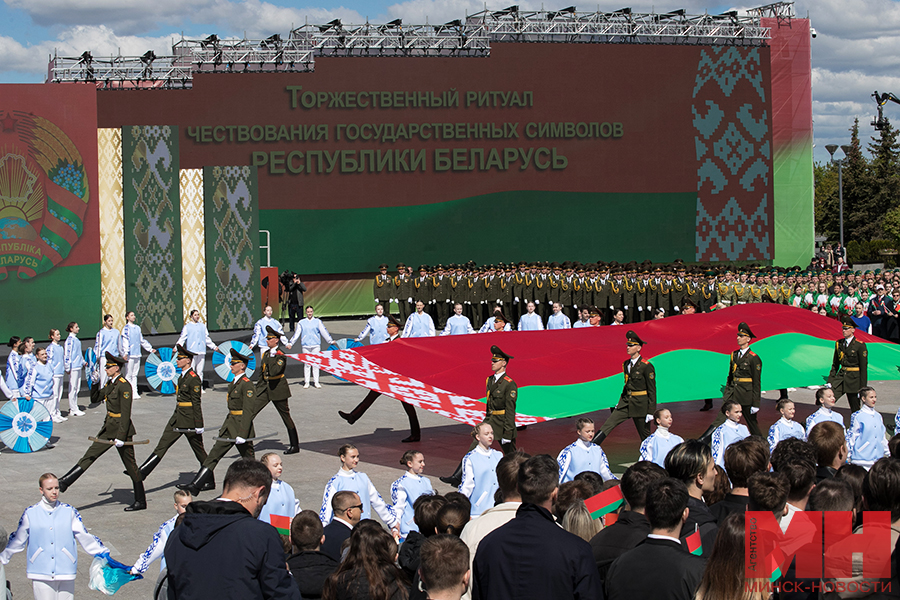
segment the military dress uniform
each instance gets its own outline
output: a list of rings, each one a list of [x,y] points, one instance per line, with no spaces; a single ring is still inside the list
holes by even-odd
[[[847,395],[849,405],[853,412],[860,410],[859,390],[867,385],[867,345],[854,337],[848,342],[843,338],[835,342],[835,348],[831,370],[827,379],[834,391],[835,397],[839,399],[843,394]],[[841,318],[843,328],[856,328],[855,323],[848,315]]]
[[[256,436],[253,424],[254,413],[249,410],[254,404],[256,399],[256,388],[245,374],[241,374],[229,383],[227,399],[228,414],[219,431],[218,437],[232,439],[242,438],[246,440]],[[219,440],[214,445],[202,466],[190,484],[176,486],[180,489],[189,490],[194,497],[202,491],[215,489],[214,471],[219,461],[235,446],[243,459],[255,459],[252,440],[241,444]],[[249,362],[249,356],[244,356],[231,348],[232,364],[236,361],[244,362],[245,367]]]
[[[201,404],[202,381],[192,368],[188,368],[181,376],[176,387],[176,407],[173,414],[165,426],[156,448],[140,467],[141,480],[145,480],[164,456],[170,447],[176,443],[182,436],[186,437],[198,462],[202,466],[208,457],[203,444],[202,432],[204,425]],[[189,352],[183,346],[177,345],[178,358],[185,357],[193,360],[194,353]],[[178,429],[192,431],[174,431]]]
[[[491,425],[496,439],[501,442],[501,447],[505,456],[516,451],[516,438],[517,432],[515,423],[517,396],[518,390],[516,382],[504,372],[498,379],[493,373],[486,379],[486,410],[485,421]],[[491,350],[494,358],[501,358],[508,361],[514,357],[506,354],[496,346],[492,346]],[[477,441],[473,441],[470,451],[477,445]],[[510,441],[506,443],[502,443],[503,438]]]
[[[631,418],[642,441],[649,436],[649,430],[646,419],[647,415],[652,415],[656,410],[656,388],[655,369],[651,363],[638,354],[636,362],[632,363],[631,357],[623,363],[624,385],[620,398],[611,415],[604,423],[600,430],[600,435],[595,443],[599,444],[613,429],[629,418]],[[629,346],[646,344],[632,331],[628,331],[625,336]]]
[[[255,402],[251,406],[252,419],[271,401],[276,408],[288,432],[289,438],[289,447],[284,454],[291,454],[299,452],[299,440],[297,430],[290,414],[290,408],[288,403],[291,393],[285,376],[286,358],[280,351],[271,348],[263,354],[262,364],[256,384]]]
[[[109,379],[101,391],[101,395],[106,405],[107,414],[102,427],[95,437],[100,441],[93,442],[74,468],[58,480],[62,493],[102,455],[114,446],[113,441],[132,442],[136,431],[131,420],[133,393],[132,386],[120,372]],[[130,511],[146,509],[146,499],[142,479],[135,460],[135,453],[132,444],[116,448],[127,474],[132,479],[135,499],[134,503],[124,510]],[[107,364],[115,363],[121,367],[126,362],[121,358],[106,352]]]
[[[390,303],[392,296],[392,277],[386,273],[388,266],[384,263],[379,266],[379,271],[385,271],[384,273],[380,272],[375,276],[373,284],[373,295],[376,304],[383,304],[386,312],[390,313]]]
[[[728,375],[723,395],[723,401],[734,400],[742,406],[744,417],[751,435],[762,435],[757,422],[757,414],[750,409],[759,409],[761,397],[761,374],[762,362],[759,356],[749,348],[742,355],[740,349],[734,351],[731,355]],[[738,329],[741,334],[752,338],[756,337],[750,330],[746,323],[741,323]],[[713,428],[717,427],[725,421],[725,415],[721,411],[713,424]]]

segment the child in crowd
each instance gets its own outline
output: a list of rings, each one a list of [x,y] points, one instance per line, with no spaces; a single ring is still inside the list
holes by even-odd
[[[42,497],[38,503],[27,508],[20,519],[17,530],[10,536],[8,545],[0,555],[0,563],[6,565],[14,553],[27,549],[26,576],[33,581],[34,599],[39,600],[71,600],[74,596],[74,582],[77,572],[77,540],[87,553],[96,556],[108,556],[109,552],[99,538],[88,533],[77,510],[70,505],[58,501],[59,485],[57,477],[51,473],[44,473],[39,479],[39,487]]]
[[[795,413],[795,405],[790,399],[780,399],[776,406],[777,410],[781,414],[781,418],[770,427],[768,437],[770,452],[774,451],[775,446],[782,440],[793,437],[806,441],[806,434],[803,426],[793,420]]]
[[[166,568],[164,553],[165,547],[168,537],[174,528],[177,518],[185,512],[187,506],[193,499],[190,492],[183,490],[177,490],[174,494],[174,507],[177,513],[161,525],[148,548],[144,551],[135,563],[131,570],[131,574],[144,574],[156,559],[160,559],[160,572]]]
[[[833,389],[829,387],[824,387],[817,390],[815,395],[817,404],[821,404],[820,408],[810,415],[806,421],[806,431],[807,437],[814,426],[819,423],[825,421],[833,421],[844,427],[844,420],[842,415],[834,410],[836,399]]]
[[[564,483],[573,480],[575,476],[584,471],[593,471],[599,473],[605,481],[615,479],[611,472],[606,454],[599,445],[593,443],[595,428],[594,422],[588,418],[584,417],[578,419],[576,426],[578,438],[575,442],[564,448],[558,456],[557,461],[559,465],[559,482]]]
[[[733,443],[746,438],[750,435],[748,428],[739,422],[742,416],[742,406],[737,402],[730,400],[724,403],[721,410],[725,414],[726,418],[725,422],[714,430],[712,437],[712,453],[715,464],[722,466],[724,469],[724,454],[727,447]]]
[[[497,465],[503,456],[501,452],[491,448],[494,438],[494,433],[491,425],[483,421],[474,427],[471,434],[479,444],[463,457],[462,482],[458,491],[471,500],[471,516],[478,516],[487,509],[494,506],[494,494],[499,488],[496,471]]]
[[[862,407],[851,415],[851,420],[847,438],[847,443],[849,451],[849,462],[863,467],[868,470],[878,459],[890,455],[886,431],[881,414],[874,409],[877,400],[876,391],[870,387],[864,387],[859,391]]]
[[[401,541],[405,539],[410,531],[418,531],[418,527],[414,521],[414,503],[421,495],[429,495],[434,493],[430,480],[422,475],[425,467],[424,455],[418,450],[409,450],[401,457],[400,464],[407,468],[407,472],[394,482],[391,487],[392,509],[399,526]]]
[[[273,480],[268,498],[259,515],[259,520],[269,523],[275,527],[281,535],[290,535],[291,520],[300,510],[298,501],[291,486],[287,483],[280,480],[283,470],[282,458],[276,452],[270,452],[263,455],[260,460],[269,470]]]
[[[657,427],[655,431],[642,442],[640,449],[640,456],[642,461],[650,461],[664,468],[665,458],[671,449],[684,441],[682,437],[670,432],[670,428],[673,422],[672,412],[666,408],[660,408],[655,411],[653,416]]]
[[[369,519],[373,508],[383,522],[392,528],[396,528],[396,518],[373,485],[367,475],[355,470],[359,462],[359,451],[354,445],[348,443],[340,447],[339,455],[342,465],[338,473],[329,480],[326,486],[319,515],[324,526],[331,522],[333,515],[331,503],[331,498],[337,491],[348,490],[358,494],[363,505],[361,519]]]

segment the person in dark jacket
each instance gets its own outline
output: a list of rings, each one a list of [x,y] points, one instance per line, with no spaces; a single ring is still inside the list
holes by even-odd
[[[692,600],[703,576],[705,561],[689,552],[678,538],[689,513],[688,504],[689,497],[687,487],[680,481],[673,478],[666,478],[652,483],[647,493],[646,515],[650,523],[651,533],[643,542],[614,561],[610,567],[606,583],[609,600],[631,600],[637,598],[653,598],[657,600]]]
[[[680,480],[687,488],[689,496],[688,503],[689,512],[680,537],[683,539],[699,530],[702,543],[702,556],[707,559],[711,552],[717,532],[717,522],[703,499],[703,493],[714,491],[716,475],[715,463],[709,446],[697,440],[688,440],[674,447],[665,459],[665,469],[670,476]]]
[[[263,463],[250,459],[240,459],[230,465],[225,477],[223,497],[209,502],[195,501],[188,505],[182,525],[174,529],[166,544],[165,555],[169,573],[168,584],[168,600],[200,598],[221,598],[301,600],[301,595],[285,565],[283,547],[277,531],[270,525],[257,519],[270,491],[272,479],[268,469]]]
[[[315,511],[303,511],[294,517],[291,524],[291,541],[296,550],[287,560],[288,567],[304,599],[321,599],[325,580],[336,571],[339,565],[338,561],[319,550],[325,538],[322,524]]]
[[[558,493],[558,465],[552,457],[545,454],[530,458],[519,467],[518,488],[522,501],[515,518],[487,535],[479,544],[474,561],[472,596],[474,600],[555,600],[580,599],[602,600],[603,590],[588,542],[560,528],[552,516],[551,509]]]
[[[349,537],[354,526],[360,521],[362,513],[362,501],[357,493],[347,490],[336,492],[331,501],[333,513],[332,522],[323,528],[324,539],[321,545],[321,551],[336,561],[340,562],[343,544]]]
[[[392,536],[378,522],[371,519],[363,519],[353,529],[347,554],[337,571],[326,579],[322,596],[324,600],[406,600],[408,596],[408,580],[395,563],[398,547]]]
[[[646,497],[648,487],[654,482],[668,477],[665,470],[655,463],[648,461],[640,461],[628,468],[621,479],[621,489],[627,504],[615,523],[596,534],[590,541],[593,554],[601,579],[605,580],[609,567],[614,560],[643,541],[650,532],[650,524],[645,515]]]
[[[748,486],[749,477],[755,473],[768,471],[770,456],[767,444],[761,437],[753,436],[731,444],[725,451],[724,458],[724,466],[732,485],[732,490],[720,501],[710,507],[710,512],[719,524],[724,522],[725,518],[733,512],[745,512],[749,503]]]

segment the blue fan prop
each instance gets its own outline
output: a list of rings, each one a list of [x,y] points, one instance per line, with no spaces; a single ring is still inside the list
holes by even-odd
[[[29,453],[39,450],[45,446],[52,433],[53,424],[50,420],[50,415],[44,406],[31,400],[20,398],[7,402],[0,410],[0,439],[8,447],[18,453]]]
[[[341,338],[334,343],[328,346],[327,350],[344,350],[351,349],[363,346],[364,345],[351,338]],[[331,375],[340,381],[347,381],[333,374]]]
[[[233,348],[244,356],[250,356],[250,360],[247,368],[244,374],[249,378],[254,373],[256,366],[256,357],[248,345],[238,341],[229,341],[219,344],[219,351],[214,352],[212,356],[212,361],[214,369],[218,376],[227,382],[233,381],[234,377],[230,367],[231,356],[229,351]]]
[[[84,353],[84,357],[87,369],[87,373],[93,372],[96,367],[97,363],[97,358],[93,348],[88,348]]]
[[[106,554],[95,556],[90,567],[90,573],[89,588],[93,590],[99,591],[106,595],[111,596],[125,584],[138,579],[142,579],[142,575],[131,575],[131,567],[118,562],[113,559]]]
[[[146,378],[152,387],[165,395],[170,395],[175,393],[176,389],[176,381],[182,370],[177,366],[174,355],[173,349],[163,347],[158,349],[158,354],[150,354],[146,361],[144,369]]]

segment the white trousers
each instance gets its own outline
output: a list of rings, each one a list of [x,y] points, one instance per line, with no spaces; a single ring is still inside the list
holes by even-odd
[[[126,380],[132,385],[133,395],[134,399],[139,399],[140,397],[137,386],[137,379],[139,372],[141,360],[140,356],[131,357],[130,355],[128,362],[125,367],[126,371],[125,376]]]
[[[53,378],[53,396],[55,405],[58,413],[63,390],[63,382],[64,374],[59,375],[55,375]]]
[[[51,581],[33,580],[33,592],[35,600],[74,600],[75,581],[73,580],[63,580]]]
[[[310,375],[310,371],[312,371],[314,384],[319,384],[319,374],[320,370],[318,367],[314,367],[304,362],[304,383],[305,385],[309,383]],[[314,353],[315,354],[321,353],[321,346],[302,346],[303,353],[310,354]]]
[[[105,354],[98,356],[100,383],[101,390],[107,384],[108,378],[105,367],[106,365],[106,359]]]
[[[14,395],[13,391],[8,386],[4,377],[0,377],[0,390],[9,400],[14,399]]]
[[[53,398],[52,396],[47,398],[41,398],[33,397],[32,399],[36,402],[42,404],[46,408],[50,415],[50,419],[59,416],[58,407],[54,406],[55,402],[54,396]]]
[[[203,372],[205,364],[205,354],[196,354],[192,360],[192,366],[197,375],[200,379],[202,384],[203,378]]]
[[[70,413],[78,410],[77,398],[80,391],[82,374],[82,368],[71,369],[69,373],[69,391],[68,398]]]

